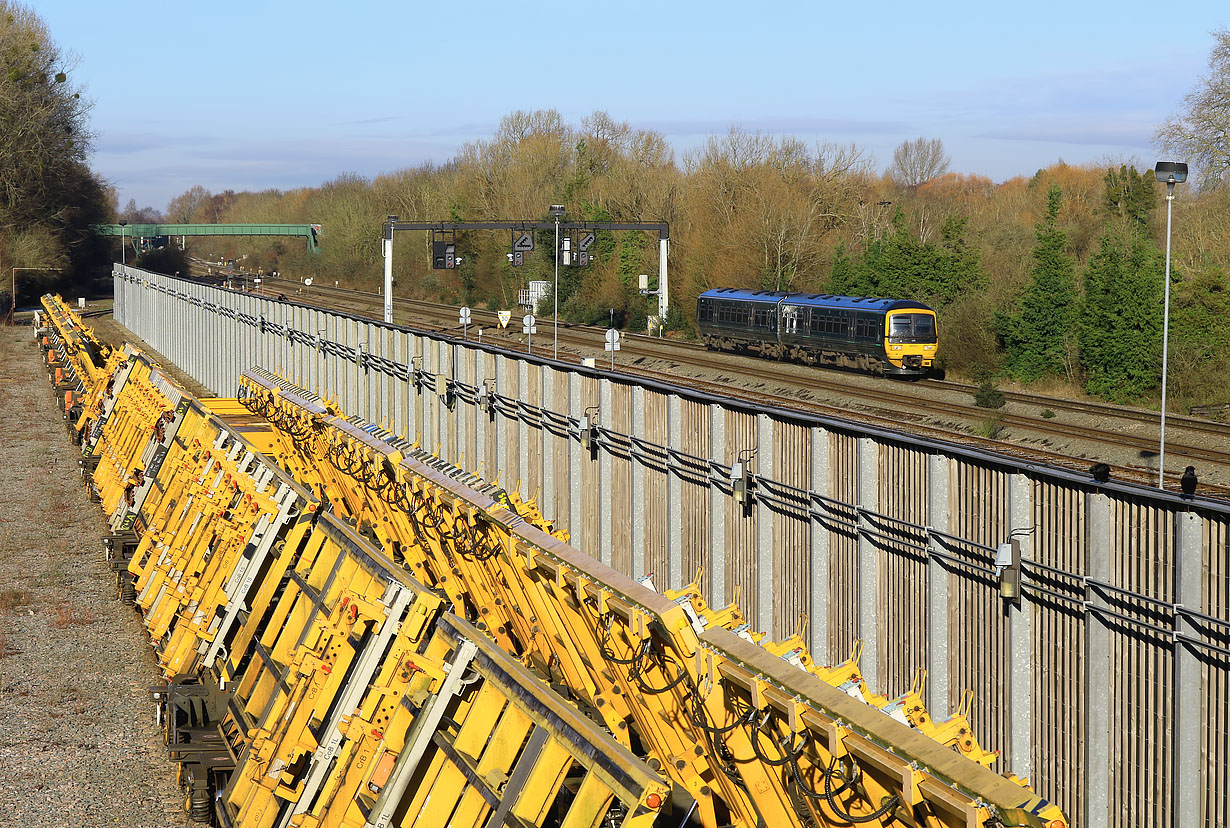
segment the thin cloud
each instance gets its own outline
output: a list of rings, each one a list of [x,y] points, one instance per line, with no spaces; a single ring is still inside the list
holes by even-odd
[[[974,137],[997,140],[1058,143],[1135,148],[1149,144],[1153,127],[1140,123],[1113,125],[1099,120],[1078,124],[1052,124],[1042,128],[1037,125],[1010,127],[979,133]]]
[[[681,120],[656,120],[650,119],[638,122],[637,127],[661,132],[664,136],[718,136],[726,134],[732,127],[751,132],[801,136],[820,134],[896,134],[908,128],[903,123],[894,121],[843,119],[799,118],[784,116],[768,116],[759,118],[747,118],[726,121],[707,119]]]
[[[355,120],[334,122],[333,126],[356,126],[377,124],[394,122],[406,120],[407,116],[395,115]]]

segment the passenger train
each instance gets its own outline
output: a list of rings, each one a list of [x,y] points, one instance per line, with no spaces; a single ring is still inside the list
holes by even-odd
[[[721,288],[706,291],[698,297],[697,326],[705,346],[715,350],[754,352],[771,358],[854,368],[881,374],[906,377],[925,377],[935,362],[938,344],[936,312],[925,304],[909,300]]]

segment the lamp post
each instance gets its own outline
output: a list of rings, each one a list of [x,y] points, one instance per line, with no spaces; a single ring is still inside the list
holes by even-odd
[[[1156,162],[1155,167],[1155,180],[1167,184],[1167,216],[1164,293],[1163,353],[1161,393],[1160,441],[1158,479],[1158,489],[1164,489],[1165,432],[1166,418],[1167,388],[1169,304],[1170,286],[1171,230],[1172,208],[1175,184],[1186,181],[1188,170],[1187,164],[1183,162]]]
[[[554,358],[558,360],[558,285],[559,263],[559,234],[560,220],[565,212],[565,207],[561,205],[550,205],[549,214],[553,217],[555,226],[554,271]]]
[[[125,232],[125,228],[127,224],[127,220],[122,219],[118,221],[121,228],[121,262],[122,266],[126,266]]]

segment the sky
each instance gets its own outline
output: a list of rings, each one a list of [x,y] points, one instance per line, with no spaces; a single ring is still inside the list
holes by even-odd
[[[198,184],[213,192],[316,187],[346,172],[372,177],[429,162],[446,163],[468,142],[492,138],[503,117],[518,110],[556,109],[570,126],[599,109],[635,128],[660,132],[674,149],[676,162],[730,128],[858,147],[879,171],[887,167],[897,144],[920,137],[942,140],[953,172],[982,175],[999,182],[1057,163],[1129,162],[1148,169],[1157,158],[1151,136],[1207,72],[1214,31],[1230,25],[1230,3],[1175,0],[1167,4],[1086,0],[1063,2],[756,2],[632,0],[600,4],[319,0],[212,0],[204,3],[112,4],[75,0],[38,0],[31,5],[69,61],[70,77],[93,104],[88,121],[95,136],[90,166],[118,191],[119,203],[165,209],[170,200]]]

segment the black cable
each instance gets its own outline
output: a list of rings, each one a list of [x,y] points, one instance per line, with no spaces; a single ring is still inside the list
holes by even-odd
[[[870,814],[863,816],[855,816],[845,811],[836,803],[835,794],[831,786],[832,776],[836,771],[837,756],[833,756],[825,776],[825,799],[835,815],[841,820],[855,824],[865,823],[880,819],[894,809],[900,800],[896,795],[889,796],[878,809]],[[854,778],[852,773],[850,782]]]
[[[803,779],[802,772],[798,762],[798,753],[790,757],[791,774],[796,784],[806,797],[815,801],[819,801],[825,798],[824,792],[815,789]],[[853,776],[849,779],[845,779],[843,774],[841,785],[831,793],[835,795],[840,794],[851,788],[856,777]],[[828,780],[828,773],[821,768],[821,772]]]
[[[653,649],[648,644],[642,648],[641,656],[629,671],[629,676],[643,692],[653,695],[659,695],[670,691],[680,684],[688,676],[686,668],[672,656],[663,654]],[[645,663],[650,657],[664,673],[666,661],[678,665],[678,674],[664,686],[659,688],[652,687],[643,677]]]
[[[771,711],[766,709],[757,724],[751,729],[750,739],[753,752],[761,762],[772,767],[780,767],[789,763],[802,752],[807,743],[806,733],[801,744],[797,749],[792,746],[788,749],[782,744],[782,740],[773,740],[783,755],[778,759],[771,758],[762,752],[760,745],[760,733],[766,733],[764,726],[768,721]],[[786,740],[793,742],[793,736],[787,735]]]

